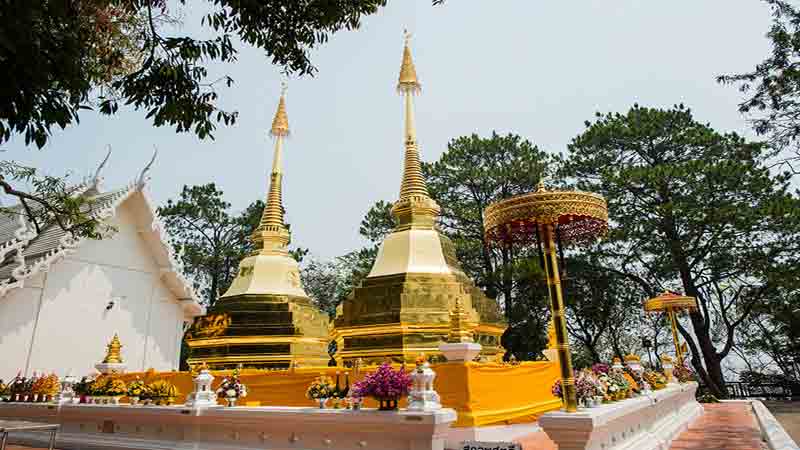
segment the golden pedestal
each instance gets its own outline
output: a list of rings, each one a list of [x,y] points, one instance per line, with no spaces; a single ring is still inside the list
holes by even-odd
[[[192,365],[204,362],[214,369],[232,369],[241,364],[252,368],[287,368],[294,363],[309,366],[325,366],[329,359],[327,351],[328,337],[328,316],[314,307],[308,298],[280,295],[261,295],[221,299],[209,312],[207,316],[199,318],[194,325],[187,340],[191,353],[187,363]]]

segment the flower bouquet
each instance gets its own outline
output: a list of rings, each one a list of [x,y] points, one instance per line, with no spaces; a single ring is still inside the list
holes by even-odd
[[[673,370],[673,374],[679,383],[685,383],[696,380],[696,378],[693,370],[683,360],[683,364],[676,364]]]
[[[611,383],[616,387],[615,394],[615,400],[621,400],[627,397],[630,391],[631,387],[627,380],[624,376],[621,370],[616,370],[609,372],[608,377]]]
[[[650,370],[646,370],[642,375],[645,382],[648,386],[654,390],[662,389],[666,386],[667,382],[666,378],[663,373]]]
[[[53,400],[53,398],[59,394],[61,385],[59,377],[55,374],[49,374],[51,375],[44,376],[39,379],[39,389],[40,401],[45,402],[49,402]]]
[[[634,370],[626,366],[624,370],[624,373],[631,386],[634,393],[638,394],[642,393],[645,389],[645,382],[642,376],[642,371]]]
[[[146,399],[150,403],[157,405],[171,405],[174,401],[175,397],[179,395],[177,388],[171,383],[165,380],[156,380],[146,385],[141,398]]]
[[[109,397],[109,401],[113,404],[119,404],[119,399],[123,396],[127,394],[127,387],[123,380],[116,377],[110,377],[107,382],[106,387],[106,391],[105,395]]]
[[[216,392],[218,396],[225,398],[228,407],[234,406],[239,398],[243,398],[247,396],[247,390],[245,385],[239,379],[239,369],[234,369],[231,376],[223,379]]]
[[[599,405],[602,401],[602,387],[596,375],[590,370],[582,370],[576,374],[575,378],[576,386],[576,395],[579,403],[587,407],[591,407]]]
[[[32,376],[27,379],[25,386],[24,393],[27,394],[27,402],[38,402],[38,392],[36,392],[39,387],[39,377],[37,372],[33,372]]]
[[[32,402],[44,402],[46,399],[46,391],[47,385],[46,376],[38,376],[35,372],[30,386],[30,392],[33,397]]]
[[[334,387],[333,380],[328,376],[322,375],[315,378],[308,387],[306,393],[306,397],[309,399],[319,401],[319,407],[323,409],[327,400],[334,394]]]
[[[92,381],[90,377],[84,376],[78,382],[73,385],[73,390],[75,394],[78,398],[80,403],[88,403],[88,399],[90,387]]]
[[[109,377],[103,376],[101,375],[94,379],[89,385],[88,392],[91,397],[91,403],[98,404],[103,404],[108,402],[106,390],[107,386],[109,382]]]
[[[8,387],[11,397],[11,401],[16,402],[22,402],[27,401],[27,396],[26,387],[28,383],[25,377],[21,376],[21,372],[19,372],[15,378],[10,382]]]
[[[143,396],[145,388],[145,383],[141,379],[137,377],[136,379],[128,384],[127,391],[127,395],[129,399],[131,405],[137,405],[141,397]]]
[[[400,398],[408,395],[412,382],[410,375],[403,367],[399,370],[394,370],[389,363],[384,363],[374,373],[368,374],[365,378],[354,385],[356,395],[359,397],[372,397],[376,399],[380,402],[379,410],[396,410],[398,407],[398,401]]]

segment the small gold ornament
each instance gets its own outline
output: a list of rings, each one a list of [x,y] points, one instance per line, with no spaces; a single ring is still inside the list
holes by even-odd
[[[116,332],[111,341],[107,346],[107,353],[102,363],[112,363],[117,364],[123,362],[121,356],[121,344],[118,336]]]

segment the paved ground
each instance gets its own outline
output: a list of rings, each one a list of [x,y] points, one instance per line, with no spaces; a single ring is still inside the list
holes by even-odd
[[[671,450],[761,450],[767,448],[762,443],[758,426],[751,408],[748,404],[738,403],[722,403],[718,404],[705,404],[705,414],[698,419],[695,424],[673,441]],[[529,436],[521,440],[524,450],[557,450],[556,446],[543,431]],[[795,410],[793,418],[796,422],[800,432],[800,411]]]
[[[671,450],[759,450],[767,447],[762,442],[758,425],[751,407],[748,403],[718,403],[716,404],[704,404],[705,412],[689,429],[680,435],[672,442]]]
[[[796,443],[800,443],[800,401],[764,401],[764,403],[770,411],[781,424]]]

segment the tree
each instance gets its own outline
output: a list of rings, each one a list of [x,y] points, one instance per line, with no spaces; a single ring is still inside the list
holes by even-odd
[[[377,253],[377,247],[373,246],[354,251],[338,257],[331,261],[323,262],[313,258],[308,261],[301,269],[301,278],[306,292],[318,308],[328,313],[331,318],[335,317],[337,307],[367,275],[371,268]]]
[[[316,70],[310,58],[311,51],[324,43],[337,31],[358,29],[362,17],[374,14],[386,4],[386,0],[318,0],[296,1],[269,0],[254,2],[223,0],[207,2],[208,12],[202,16],[200,38],[192,36],[174,26],[186,9],[197,6],[195,2],[156,0],[71,0],[55,2],[20,0],[1,0],[0,12],[0,73],[4,82],[0,90],[0,144],[8,140],[12,134],[24,134],[26,143],[43,147],[55,125],[62,128],[79,121],[80,110],[95,109],[106,115],[115,114],[121,106],[143,111],[155,126],[173,126],[177,132],[193,132],[201,138],[212,137],[217,123],[232,124],[237,120],[237,112],[220,109],[217,89],[221,84],[230,87],[235,80],[226,75],[209,80],[209,66],[216,63],[231,64],[236,62],[240,44],[256,47],[288,74],[313,75]]]
[[[797,142],[800,135],[800,9],[785,0],[762,0],[771,7],[773,20],[772,25],[766,36],[772,43],[772,53],[750,72],[740,74],[722,75],[717,78],[719,82],[737,85],[746,98],[739,106],[740,112],[750,115],[753,119],[754,128],[757,133],[768,137],[773,148],[779,150],[789,149],[790,153],[784,155],[780,162],[795,174],[800,173],[800,169],[797,165],[800,161],[800,147]]]
[[[254,202],[238,215],[231,213],[230,204],[223,199],[223,192],[213,183],[196,186],[184,186],[179,199],[175,200],[169,199],[164,206],[158,207],[158,213],[162,218],[169,235],[173,238],[176,249],[182,257],[185,274],[191,279],[206,305],[211,306],[225,292],[236,275],[240,260],[253,251],[250,236],[259,223],[264,206],[261,200]]]
[[[800,200],[788,190],[791,175],[787,173],[772,174],[768,167],[769,150],[764,144],[746,141],[736,134],[720,134],[707,125],[696,122],[690,110],[681,105],[666,110],[635,106],[625,114],[598,114],[594,122],[587,122],[585,132],[573,139],[561,174],[576,181],[579,188],[605,195],[613,224],[605,248],[606,265],[634,282],[649,296],[667,288],[678,288],[698,300],[699,310],[689,314],[693,335],[681,325],[680,330],[691,351],[691,360],[700,377],[715,396],[725,396],[721,361],[730,353],[738,328],[753,314],[754,308],[768,301],[773,291],[796,276],[800,244]]]

